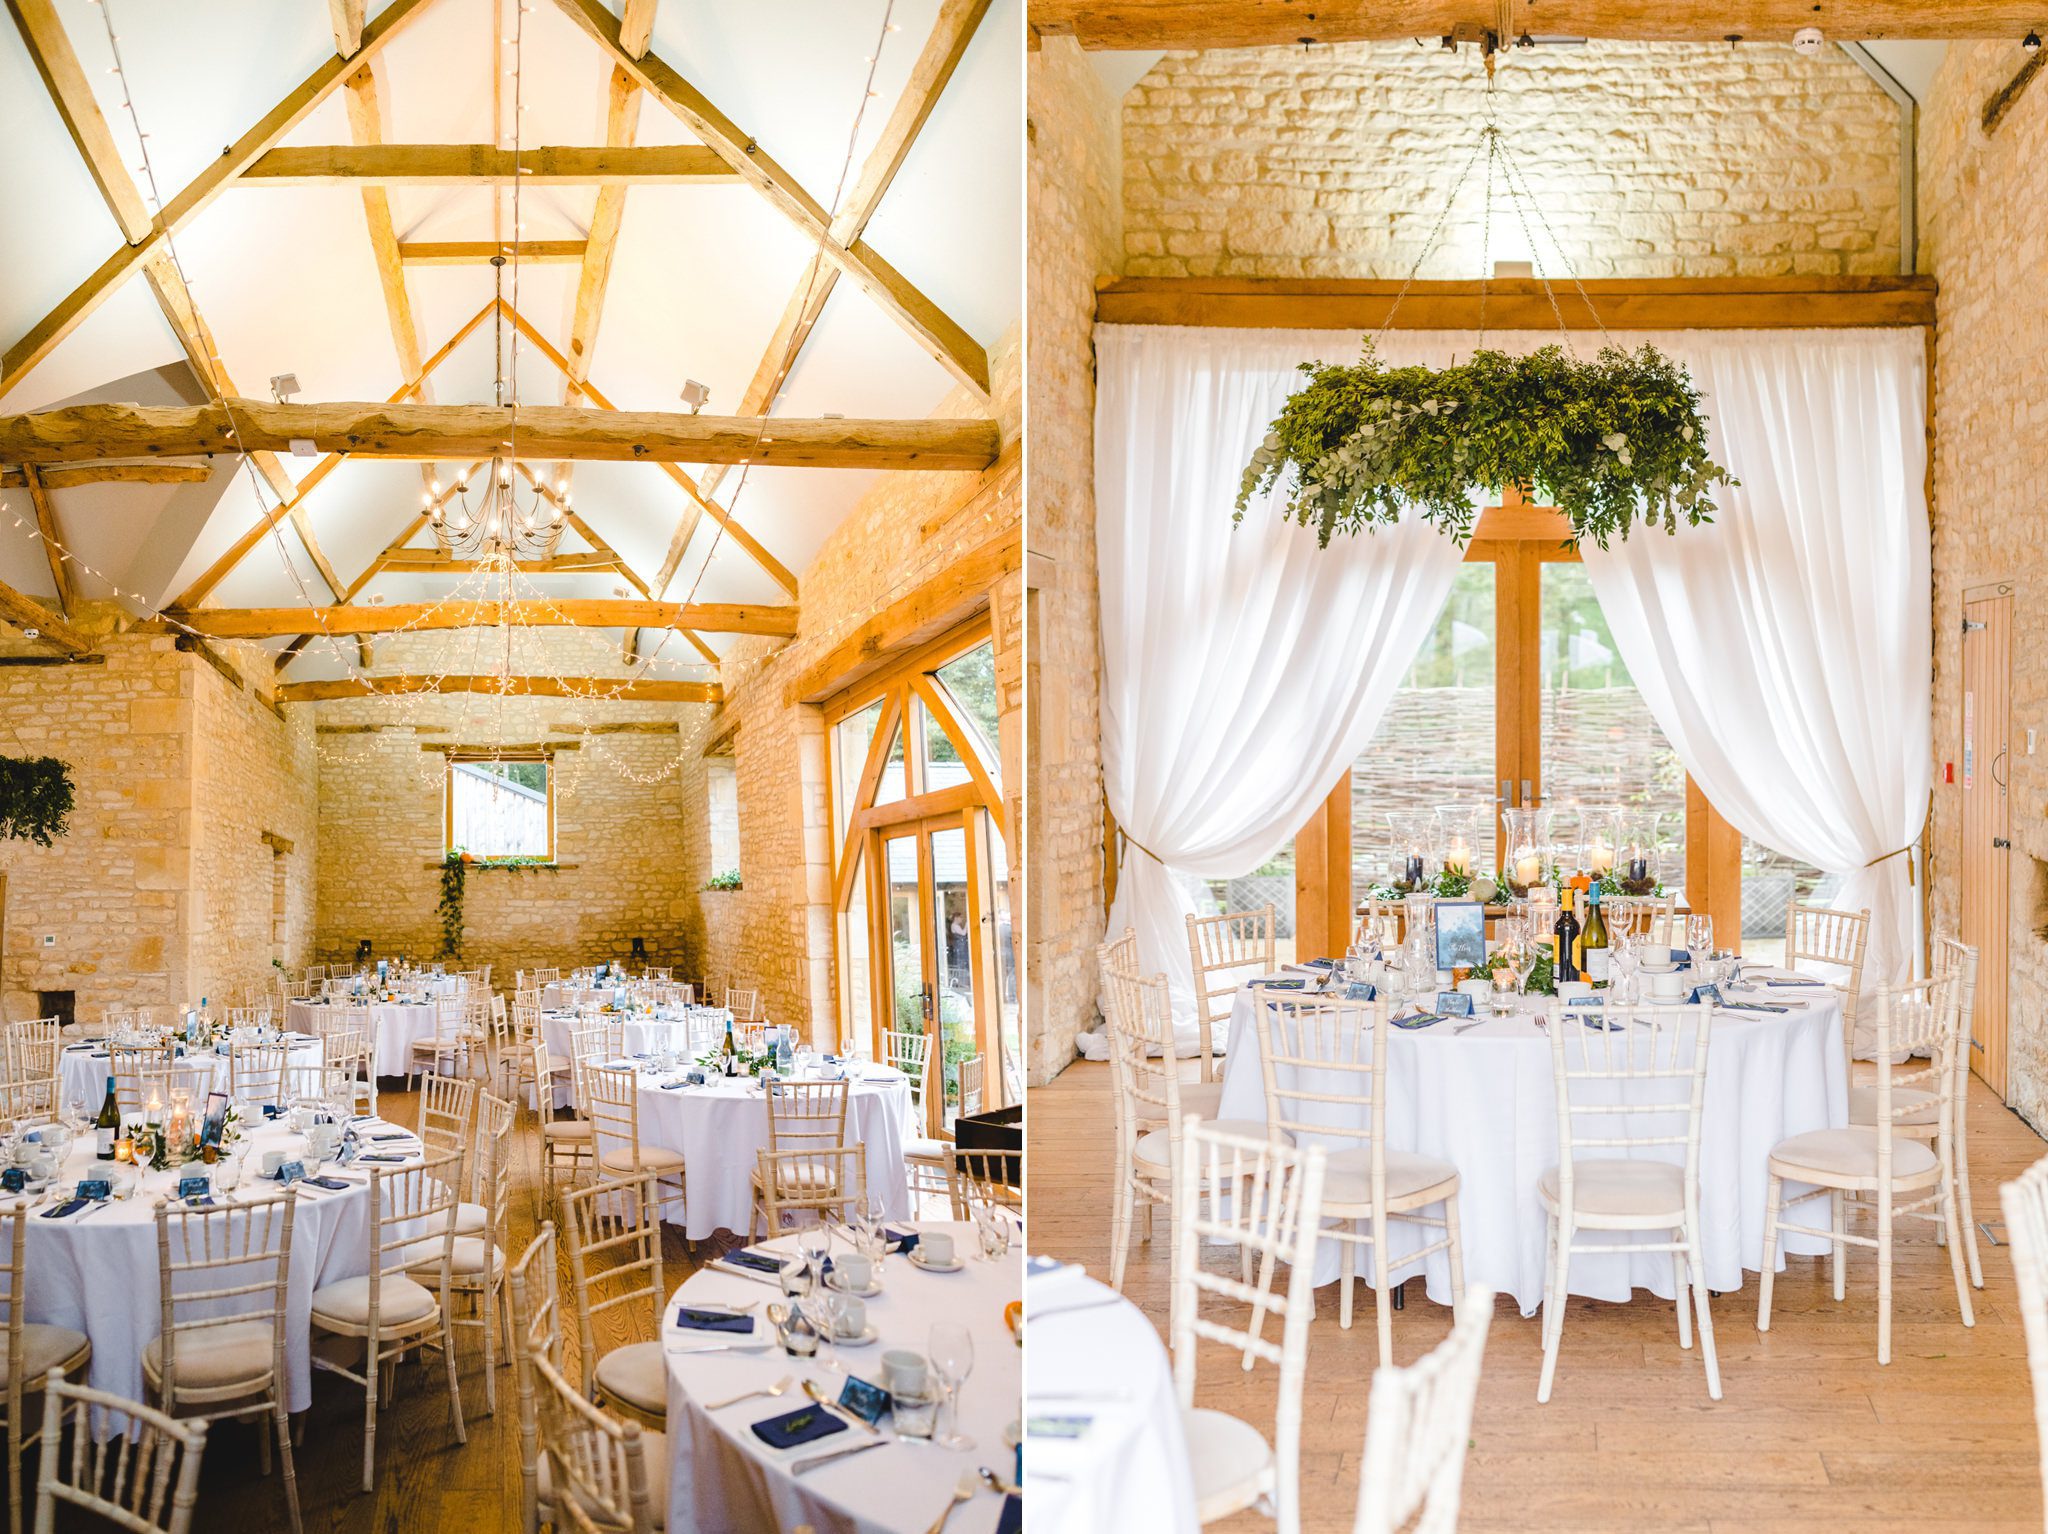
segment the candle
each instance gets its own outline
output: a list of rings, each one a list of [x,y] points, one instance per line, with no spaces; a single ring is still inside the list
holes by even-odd
[[[1513,866],[1515,883],[1524,887],[1533,886],[1539,882],[1541,874],[1540,860],[1533,846],[1524,844],[1515,849]]]
[[[120,1163],[132,1164],[134,1159],[134,1146],[132,1138],[126,1137],[116,1138],[114,1145],[115,1162]]]
[[[1588,870],[1595,875],[1604,875],[1612,870],[1614,862],[1613,849],[1605,839],[1596,836],[1590,843],[1587,850]]]
[[[1419,887],[1423,881],[1423,859],[1419,852],[1410,851],[1405,860],[1404,883],[1410,887]]]
[[[1463,835],[1454,838],[1446,855],[1445,866],[1448,871],[1464,874],[1470,874],[1470,849]]]

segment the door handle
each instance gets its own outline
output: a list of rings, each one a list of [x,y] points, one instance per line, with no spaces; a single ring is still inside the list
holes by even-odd
[[[2000,849],[2009,850],[2011,846],[2010,839],[2003,837],[1993,837],[1991,846],[1995,849]]]
[[[2007,789],[2008,781],[1998,775],[1998,764],[2007,756],[2009,747],[2003,746],[1994,756],[1989,767],[1989,773],[1995,785],[2003,791]]]

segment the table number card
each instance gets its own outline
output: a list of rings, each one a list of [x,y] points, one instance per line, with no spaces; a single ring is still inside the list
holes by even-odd
[[[24,1191],[27,1179],[25,1169],[18,1167],[9,1167],[0,1172],[0,1191],[11,1193],[19,1193]]]
[[[878,1422],[883,1413],[889,1409],[892,1399],[889,1392],[880,1386],[854,1376],[848,1376],[839,1397],[838,1404],[872,1426]]]
[[[1435,906],[1436,938],[1436,968],[1442,972],[1463,968],[1476,970],[1483,967],[1486,961],[1485,907],[1477,902],[1438,901]]]
[[[1453,991],[1439,991],[1436,1000],[1436,1011],[1443,1016],[1474,1016],[1474,998],[1469,994]]]

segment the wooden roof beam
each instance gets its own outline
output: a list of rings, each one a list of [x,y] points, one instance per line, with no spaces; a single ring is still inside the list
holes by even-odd
[[[209,465],[173,463],[106,463],[69,468],[47,468],[40,471],[40,478],[45,488],[51,491],[104,483],[156,484],[202,484],[211,478],[213,471]],[[0,470],[0,488],[26,488],[30,482],[25,470]]]
[[[434,185],[548,185],[709,184],[734,182],[741,179],[715,152],[697,145],[613,146],[533,146],[519,152],[488,144],[404,144],[363,141],[353,145],[287,146],[266,151],[239,179],[246,187],[315,183]]]
[[[67,619],[72,613],[76,595],[68,564],[60,550],[62,546],[56,514],[42,477],[42,471],[30,467],[26,472],[27,489],[36,517],[42,543],[49,565],[60,610]]]
[[[530,599],[509,601],[461,601],[373,606],[342,605],[324,608],[206,609],[172,614],[181,625],[207,638],[256,639],[308,634],[352,635],[456,629],[509,624],[537,627],[687,626],[701,631],[755,634],[787,639],[795,636],[798,614],[795,606],[752,606],[741,604],[688,604],[616,599]]]
[[[26,635],[31,630],[35,640],[69,655],[82,655],[96,650],[95,642],[77,629],[64,617],[51,610],[42,602],[0,582],[0,620],[22,629]]]
[[[646,679],[568,678],[549,676],[424,676],[402,674],[385,676],[286,683],[277,687],[276,698],[281,704],[417,694],[471,694],[581,698],[607,701],[721,703],[724,689],[717,683]]]
[[[512,242],[474,241],[402,241],[397,245],[401,264],[427,266],[476,265],[488,264],[493,256],[501,254],[522,264],[581,263],[589,246],[586,240],[537,240]]]

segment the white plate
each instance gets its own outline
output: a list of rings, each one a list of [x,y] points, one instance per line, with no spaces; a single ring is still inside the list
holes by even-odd
[[[924,1271],[936,1273],[951,1273],[961,1270],[964,1266],[964,1259],[956,1256],[950,1264],[941,1265],[929,1262],[921,1255],[922,1247],[910,1254],[907,1260],[913,1265]]]

